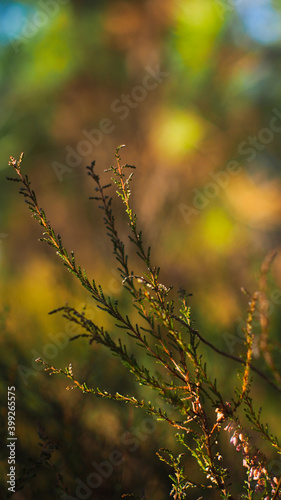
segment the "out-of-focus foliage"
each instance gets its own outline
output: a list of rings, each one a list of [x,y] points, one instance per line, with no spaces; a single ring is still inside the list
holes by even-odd
[[[87,198],[93,194],[84,167],[95,158],[101,170],[112,163],[116,145],[126,143],[123,159],[137,166],[134,184],[134,202],[148,241],[153,244],[154,259],[161,267],[163,281],[193,293],[193,316],[199,326],[222,348],[230,349],[224,337],[226,331],[235,336],[248,307],[239,287],[254,289],[260,263],[268,249],[280,246],[280,222],[281,94],[279,73],[281,65],[280,4],[269,0],[252,1],[202,0],[43,1],[0,2],[0,107],[1,190],[0,203],[0,275],[1,305],[7,326],[1,337],[1,394],[4,402],[8,383],[17,387],[18,470],[28,463],[28,457],[39,456],[35,420],[40,419],[50,439],[61,441],[61,456],[67,457],[66,482],[87,474],[91,469],[91,461],[101,462],[114,448],[119,449],[121,434],[144,419],[117,405],[115,410],[98,401],[83,400],[72,392],[65,393],[64,384],[36,372],[33,361],[60,331],[66,334],[64,321],[46,314],[66,301],[82,308],[85,297],[76,287],[71,277],[60,270],[49,250],[36,241],[40,235],[5,177],[10,174],[7,165],[10,154],[16,157],[24,150],[26,167],[48,216],[85,265],[113,296],[123,301],[122,287],[114,271],[114,262],[102,228],[101,213]],[[145,483],[147,497],[159,500],[167,497],[168,485],[163,483],[163,469],[155,459],[155,470],[145,470],[145,459],[153,454],[161,441],[171,439],[162,426],[134,452],[116,483],[124,491],[139,491]],[[95,383],[105,387],[119,384],[129,392],[130,384],[117,364],[100,349],[90,349],[83,342],[57,349],[56,356],[45,360],[61,366],[71,361],[81,372],[81,377],[96,377]],[[54,494],[39,478],[32,493],[25,491],[17,498],[50,498]],[[277,255],[272,268],[271,290],[280,290],[281,255]],[[277,338],[280,306],[274,295],[270,300],[273,335]],[[234,176],[226,166],[235,159],[239,167]],[[85,143],[87,133],[95,129],[94,141]],[[136,469],[145,471],[135,486]],[[98,489],[97,498],[114,495]],[[18,366],[33,370],[24,377]],[[269,416],[272,394],[266,397]],[[272,422],[274,432],[278,432],[277,422]],[[80,433],[85,437],[79,445]],[[106,118],[112,125],[103,125]]]

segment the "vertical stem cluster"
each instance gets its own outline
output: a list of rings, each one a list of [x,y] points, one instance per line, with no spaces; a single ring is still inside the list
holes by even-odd
[[[265,275],[270,265],[263,267],[259,293],[255,292],[250,298],[245,336],[245,351],[244,358],[237,357],[223,351],[211,343],[206,337],[193,328],[186,291],[181,290],[178,303],[169,297],[173,287],[167,287],[159,281],[160,268],[151,264],[151,248],[144,246],[142,232],[138,229],[137,218],[130,205],[132,171],[127,177],[125,172],[136,167],[121,164],[120,145],[116,152],[116,165],[106,170],[112,173],[116,191],[124,205],[129,227],[129,242],[133,244],[143,269],[139,274],[129,267],[129,253],[119,234],[112,207],[112,198],[107,195],[110,184],[102,185],[99,175],[95,171],[95,161],[88,168],[88,173],[95,183],[96,196],[91,197],[99,202],[104,215],[104,221],[118,265],[121,280],[139,314],[140,320],[137,324],[131,318],[131,310],[123,311],[117,300],[113,301],[94,280],[89,280],[85,270],[76,264],[74,252],[68,252],[63,245],[62,238],[54,230],[43,209],[39,207],[36,195],[27,176],[21,173],[22,154],[18,162],[12,157],[10,163],[18,177],[9,179],[22,184],[20,190],[34,217],[44,229],[42,241],[52,246],[67,268],[96,301],[96,305],[115,320],[114,331],[108,331],[102,326],[87,318],[86,312],[80,313],[68,305],[61,307],[52,312],[62,312],[64,317],[82,327],[83,333],[75,336],[71,340],[84,337],[105,347],[118,358],[132,374],[138,384],[144,385],[155,391],[162,401],[160,407],[145,399],[140,399],[135,395],[112,393],[99,388],[89,388],[86,382],[81,382],[74,376],[72,368],[56,368],[39,359],[49,373],[64,375],[73,382],[71,387],[99,397],[123,402],[141,408],[178,431],[177,440],[196,460],[203,477],[202,482],[194,482],[182,465],[182,454],[175,457],[171,451],[165,449],[158,456],[173,469],[171,496],[175,499],[184,500],[190,487],[205,491],[212,489],[218,490],[223,499],[233,499],[229,482],[229,471],[221,465],[220,438],[224,423],[227,430],[233,432],[230,441],[242,455],[243,464],[248,470],[247,492],[241,498],[251,498],[259,490],[266,500],[279,498],[280,481],[270,475],[265,465],[266,460],[260,452],[250,448],[250,437],[246,436],[241,421],[242,405],[255,430],[261,434],[277,451],[281,450],[278,440],[269,433],[268,426],[261,422],[260,411],[256,412],[250,395],[252,371],[280,392],[280,387],[252,363],[252,351],[254,335],[252,324],[258,298],[260,300],[262,332],[260,346],[268,365],[272,368],[268,348],[268,321],[265,294]],[[209,375],[212,368],[208,368],[200,350],[202,342],[220,357],[227,358],[243,366],[243,373],[238,396],[225,398],[223,380],[219,383]],[[133,338],[136,346],[144,350],[151,362],[141,362],[138,348],[131,353],[126,342],[127,337]],[[274,365],[273,375],[278,384],[281,379]],[[160,374],[159,365],[164,369]]]

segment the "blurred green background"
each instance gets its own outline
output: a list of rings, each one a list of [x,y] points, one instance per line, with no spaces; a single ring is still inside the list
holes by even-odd
[[[192,293],[191,306],[196,328],[219,347],[237,355],[242,342],[226,342],[246,317],[247,301],[240,289],[242,285],[252,293],[256,288],[260,265],[267,252],[281,246],[281,85],[281,6],[277,1],[223,0],[91,0],[0,1],[0,27],[1,107],[0,122],[1,178],[0,191],[1,353],[2,443],[6,438],[6,402],[8,385],[15,385],[17,398],[17,476],[22,476],[25,467],[32,467],[40,455],[36,422],[40,422],[50,440],[60,444],[53,458],[71,495],[75,498],[76,478],[84,480],[94,470],[91,463],[107,460],[113,450],[120,450],[125,462],[114,469],[113,475],[85,498],[120,498],[122,493],[144,494],[150,500],[163,500],[169,497],[170,485],[167,468],[154,456],[160,446],[175,448],[173,434],[163,423],[156,424],[144,414],[113,402],[106,402],[65,390],[67,382],[59,377],[48,377],[33,360],[40,356],[54,366],[63,367],[71,363],[78,379],[108,390],[145,396],[143,389],[134,386],[132,378],[119,363],[101,348],[81,340],[69,344],[70,327],[60,315],[47,316],[50,310],[68,303],[81,309],[86,302],[91,317],[111,328],[111,323],[103,317],[72,276],[68,275],[50,248],[38,242],[41,232],[17,192],[17,186],[7,182],[9,155],[16,157],[24,150],[23,170],[30,176],[39,201],[69,250],[74,250],[80,264],[115,298],[129,309],[129,302],[122,289],[99,209],[90,198],[94,187],[84,167],[96,159],[97,170],[108,180],[103,170],[113,164],[116,146],[123,143],[122,160],[137,167],[134,179],[132,200],[147,242],[152,245],[152,261],[161,267],[161,281],[177,290],[180,286]],[[38,467],[37,476],[26,482],[23,490],[14,496],[15,500],[61,498],[52,471]],[[275,434],[280,428],[276,414],[276,392],[257,380],[254,388]],[[225,399],[232,398],[231,388],[236,381],[235,364],[225,363],[211,352],[205,351],[216,375],[223,378]],[[280,302],[277,291],[271,298],[272,339],[279,341]],[[273,263],[270,292],[281,289],[281,253]],[[120,218],[121,234],[126,238],[126,220],[118,200],[114,205]],[[4,444],[1,469],[3,492],[6,488],[5,482],[7,451]],[[226,451],[233,462],[235,453],[226,442]],[[232,479],[241,485],[241,474]],[[192,471],[195,464],[187,462]]]

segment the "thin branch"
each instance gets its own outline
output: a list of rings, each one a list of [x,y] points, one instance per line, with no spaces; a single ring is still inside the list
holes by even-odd
[[[246,364],[246,361],[240,358],[226,352],[218,348],[210,342],[203,337],[198,331],[193,329],[193,328],[180,318],[174,315],[173,314],[173,318],[177,320],[179,322],[186,328],[197,336],[201,341],[203,343],[219,354],[225,357],[244,365]],[[272,381],[260,370],[251,363],[249,364],[250,368],[262,378],[279,392],[281,392],[281,388],[279,387]]]

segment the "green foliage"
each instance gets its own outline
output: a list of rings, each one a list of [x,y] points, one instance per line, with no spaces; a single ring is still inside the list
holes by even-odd
[[[180,289],[178,302],[171,298],[172,287],[162,284],[159,278],[161,269],[151,263],[151,247],[144,245],[142,231],[138,229],[137,218],[130,205],[131,183],[135,167],[121,164],[120,147],[116,150],[116,165],[106,171],[112,174],[117,193],[124,205],[130,232],[129,239],[135,248],[143,269],[141,276],[129,267],[129,255],[119,235],[112,208],[112,198],[107,195],[110,184],[102,185],[93,163],[87,168],[88,174],[95,183],[96,196],[91,198],[98,202],[103,213],[105,226],[113,248],[113,253],[117,261],[120,278],[141,320],[136,324],[128,311],[123,311],[119,304],[103,291],[102,285],[88,279],[86,271],[77,265],[74,253],[66,250],[60,236],[56,234],[43,209],[39,207],[36,195],[27,176],[22,174],[21,168],[22,154],[18,162],[12,157],[10,163],[18,177],[10,179],[21,183],[20,192],[24,197],[33,216],[44,229],[42,240],[53,247],[67,268],[78,280],[96,302],[97,306],[114,319],[119,336],[87,318],[86,309],[81,313],[67,305],[58,308],[51,313],[61,312],[66,319],[82,327],[83,333],[72,337],[72,341],[82,337],[104,346],[123,363],[124,367],[131,372],[137,383],[154,390],[162,402],[159,408],[149,400],[130,395],[88,387],[87,382],[80,382],[74,375],[71,364],[66,368],[56,368],[39,359],[49,374],[60,374],[71,380],[71,384],[67,389],[76,389],[95,396],[124,402],[137,408],[143,408],[148,413],[165,422],[177,431],[176,439],[180,445],[197,462],[199,480],[195,481],[183,465],[183,452],[176,456],[173,451],[164,448],[159,451],[158,457],[173,469],[171,497],[178,500],[185,499],[190,488],[205,494],[207,499],[209,490],[218,491],[222,499],[234,499],[231,481],[231,473],[224,464],[221,443],[222,431],[226,430],[230,435],[230,442],[236,449],[246,470],[245,478],[241,478],[240,493],[242,499],[259,499],[280,498],[279,492],[280,482],[268,469],[269,459],[254,445],[243,421],[245,413],[253,428],[274,448],[281,452],[278,439],[270,434],[267,424],[261,423],[261,411],[255,411],[251,395],[252,372],[260,376],[277,391],[281,391],[276,374],[276,367],[269,376],[256,367],[252,361],[254,335],[252,323],[259,299],[264,290],[264,276],[273,257],[269,258],[263,272],[262,290],[249,295],[248,317],[245,330],[245,346],[243,358],[236,357],[218,349],[194,328],[189,303],[189,294]],[[218,381],[212,377],[212,366],[208,367],[201,348],[203,344],[218,354],[238,363],[242,370],[238,372],[239,385],[226,400],[223,394],[223,381]],[[140,350],[131,353],[126,343],[126,335],[155,362],[153,371],[141,361]],[[263,335],[268,334],[264,326]],[[268,370],[273,367],[268,363]],[[263,306],[264,318],[266,312]]]

